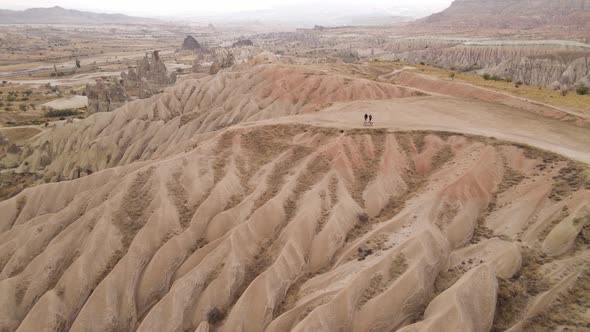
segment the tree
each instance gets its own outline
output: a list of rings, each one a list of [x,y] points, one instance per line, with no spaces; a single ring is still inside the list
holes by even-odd
[[[81,64],[79,59],[76,59],[75,64],[77,68],[81,68]]]
[[[449,75],[449,76],[453,81],[455,77],[455,73],[453,72],[452,71]]]

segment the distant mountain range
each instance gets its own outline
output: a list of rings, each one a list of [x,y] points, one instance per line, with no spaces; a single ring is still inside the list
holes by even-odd
[[[416,22],[418,24],[426,24],[444,26],[468,27],[519,28],[523,29],[547,26],[577,26],[586,28],[590,27],[590,0],[486,0],[455,0],[450,7],[439,13],[434,14]]]
[[[103,24],[130,24],[153,23],[159,22],[158,20],[147,18],[129,16],[121,14],[111,14],[97,13],[67,9],[58,6],[47,8],[32,8],[21,11],[7,10],[0,10],[0,24],[78,24],[82,25]]]

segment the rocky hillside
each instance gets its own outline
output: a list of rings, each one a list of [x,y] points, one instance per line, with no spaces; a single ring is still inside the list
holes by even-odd
[[[455,0],[450,7],[442,12],[432,15],[420,21],[422,23],[440,25],[491,27],[504,28],[532,28],[547,25],[562,25],[590,27],[590,0],[562,0],[558,1],[548,0],[531,0],[527,1],[515,0]]]
[[[95,172],[101,169],[127,164],[135,161],[163,157],[190,147],[197,141],[188,142],[187,138],[198,140],[200,134],[206,134],[242,122],[317,111],[334,103],[362,99],[384,99],[408,97],[418,93],[412,89],[366,80],[327,75],[323,72],[282,65],[264,64],[240,71],[227,71],[198,80],[187,80],[152,98],[130,102],[112,114],[96,114],[78,125],[61,127],[47,132],[45,136],[21,152],[23,172],[44,171],[47,177],[54,180],[74,178]],[[75,154],[77,163],[70,162]]]
[[[226,129],[173,156],[108,169],[74,180],[29,189],[0,205],[0,317],[2,331],[112,331],[342,331],[435,331],[442,323],[454,331],[467,330],[481,332],[526,326],[532,331],[584,328],[589,295],[590,185],[582,183],[582,168],[557,156],[488,139],[441,133],[408,133],[374,129],[344,129],[299,125],[255,125]]]
[[[33,8],[22,11],[4,10],[0,10],[0,24],[81,24],[85,25],[92,24],[127,24],[150,23],[155,23],[159,21],[152,19],[135,17],[119,14],[107,14],[65,9],[58,6],[48,8]]]
[[[17,331],[435,331],[443,324],[449,331],[582,330],[587,327],[587,304],[590,300],[590,182],[585,164],[508,140],[529,137],[524,143],[567,153],[582,160],[590,160],[587,150],[588,130],[558,116],[543,113],[544,106],[530,103],[535,111],[482,98],[482,93],[451,82],[428,81],[399,70],[373,81],[359,76],[372,70],[363,65],[323,66],[270,63],[263,53],[252,60],[199,79],[185,79],[160,94],[45,131],[31,139],[22,151],[4,151],[20,162],[19,173],[43,173],[47,180],[65,180],[29,188],[0,203],[0,331]],[[422,126],[431,123],[429,131],[412,129],[410,116]],[[361,122],[364,112],[374,115],[374,127]],[[402,82],[407,87],[389,83],[389,77]],[[425,94],[434,85],[437,93]]]
[[[561,44],[557,42],[552,43],[532,43],[513,41],[503,41],[499,40],[495,43],[473,42],[443,42],[435,40],[402,40],[388,45],[388,53],[380,58],[387,60],[400,60],[413,63],[421,63],[461,71],[477,71],[481,73],[485,72],[502,77],[510,78],[515,82],[519,81],[531,85],[548,86],[556,83],[569,85],[582,84],[590,85],[590,45],[581,43]]]

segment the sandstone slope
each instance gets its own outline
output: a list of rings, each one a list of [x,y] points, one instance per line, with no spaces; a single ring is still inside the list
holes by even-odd
[[[253,126],[225,130],[189,151],[168,158],[107,169],[76,180],[34,187],[0,204],[1,225],[0,321],[4,330],[29,331],[38,329],[84,331],[123,330],[156,331],[182,331],[208,327],[221,331],[349,330],[404,331],[435,330],[442,322],[473,331],[487,331],[492,327],[585,326],[588,296],[589,266],[590,183],[584,181],[584,168],[555,155],[482,138],[435,133],[397,133],[374,129],[334,129],[296,125]],[[568,290],[577,288],[578,301],[570,301]],[[547,309],[559,301],[568,303],[568,308]]]
[[[454,331],[587,329],[590,277],[590,174],[588,169],[590,133],[580,119],[556,109],[473,90],[457,85],[438,85],[419,76],[385,75],[380,82],[345,74],[329,67],[292,65],[259,59],[201,79],[187,79],[155,96],[32,136],[26,149],[10,156],[22,172],[37,172],[53,182],[29,188],[0,205],[0,330],[13,331],[290,331],[438,331],[442,325]],[[374,114],[374,127],[363,127],[363,113]],[[407,86],[393,85],[391,80],[403,80]],[[575,160],[531,146],[563,153]]]

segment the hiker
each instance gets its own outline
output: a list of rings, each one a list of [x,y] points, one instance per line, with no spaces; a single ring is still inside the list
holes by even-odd
[[[368,118],[368,116],[365,112],[364,118],[364,122],[366,123]]]
[[[369,115],[369,123],[372,123],[372,115]]]

